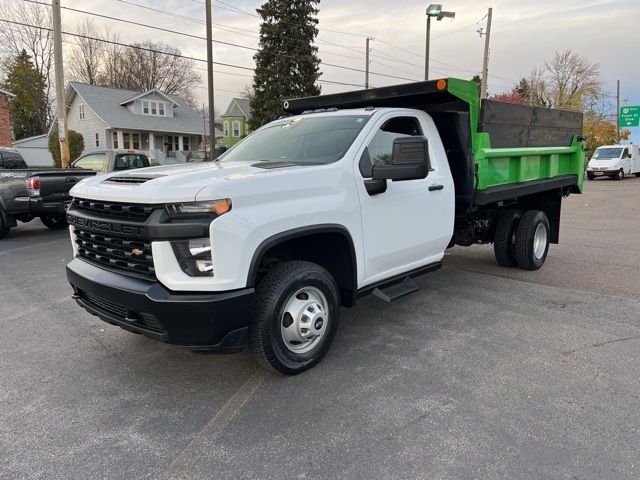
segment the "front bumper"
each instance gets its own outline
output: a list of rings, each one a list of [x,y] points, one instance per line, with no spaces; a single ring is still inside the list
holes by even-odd
[[[104,321],[135,333],[139,333],[153,339],[185,347],[195,351],[218,353],[234,353],[240,351],[246,343],[254,293],[253,288],[217,293],[179,293],[170,291],[160,283],[135,278],[103,269],[75,258],[67,266],[67,277],[74,290],[74,298],[81,307]]]

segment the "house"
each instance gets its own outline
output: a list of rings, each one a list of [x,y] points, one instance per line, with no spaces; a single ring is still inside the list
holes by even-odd
[[[202,135],[208,131],[208,124],[198,112],[187,104],[184,99],[176,95],[167,94],[157,89],[142,92],[71,82],[66,89],[67,119],[67,128],[81,133],[84,139],[85,153],[100,149],[113,148],[143,150],[150,158],[160,164],[184,161],[193,156],[202,156],[198,151]]]
[[[16,96],[8,91],[0,88],[0,147],[10,147],[12,142],[12,135],[9,111],[9,100]]]
[[[53,158],[49,150],[48,143],[48,135],[46,134],[24,138],[13,142],[12,147],[20,153],[26,162],[28,166],[36,166],[53,167]]]
[[[241,139],[250,133],[249,126],[249,120],[251,117],[250,100],[242,98],[233,98],[224,114],[222,116],[223,131],[222,136],[218,143],[228,147],[235,145]]]

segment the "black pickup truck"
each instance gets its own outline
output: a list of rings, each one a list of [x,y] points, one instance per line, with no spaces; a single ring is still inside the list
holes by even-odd
[[[27,167],[26,163],[22,157],[17,151],[0,147],[0,239],[6,236],[11,228],[17,226],[17,221],[28,222],[37,217],[49,228],[55,230],[66,228],[65,207],[70,200],[69,191],[76,183],[85,178],[96,174],[94,170],[74,169],[59,169],[47,167]]]

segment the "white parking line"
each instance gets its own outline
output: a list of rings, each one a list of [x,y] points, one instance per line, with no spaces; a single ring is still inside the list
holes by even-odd
[[[163,480],[190,479],[191,475],[187,472],[203,454],[212,446],[215,439],[226,426],[242,408],[269,374],[261,368],[248,379],[205,426],[173,461],[159,478]]]

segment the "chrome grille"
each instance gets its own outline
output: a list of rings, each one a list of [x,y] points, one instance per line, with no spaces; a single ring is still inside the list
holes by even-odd
[[[81,211],[98,215],[102,217],[107,217],[132,220],[137,221],[145,221],[156,207],[152,205],[138,204],[128,204],[91,200],[75,198],[73,202],[73,207]]]
[[[132,239],[111,234],[107,235],[86,230],[75,228],[74,232],[76,236],[77,252],[78,256],[92,262],[115,269],[121,270],[151,279],[155,279],[155,273],[150,240]]]

